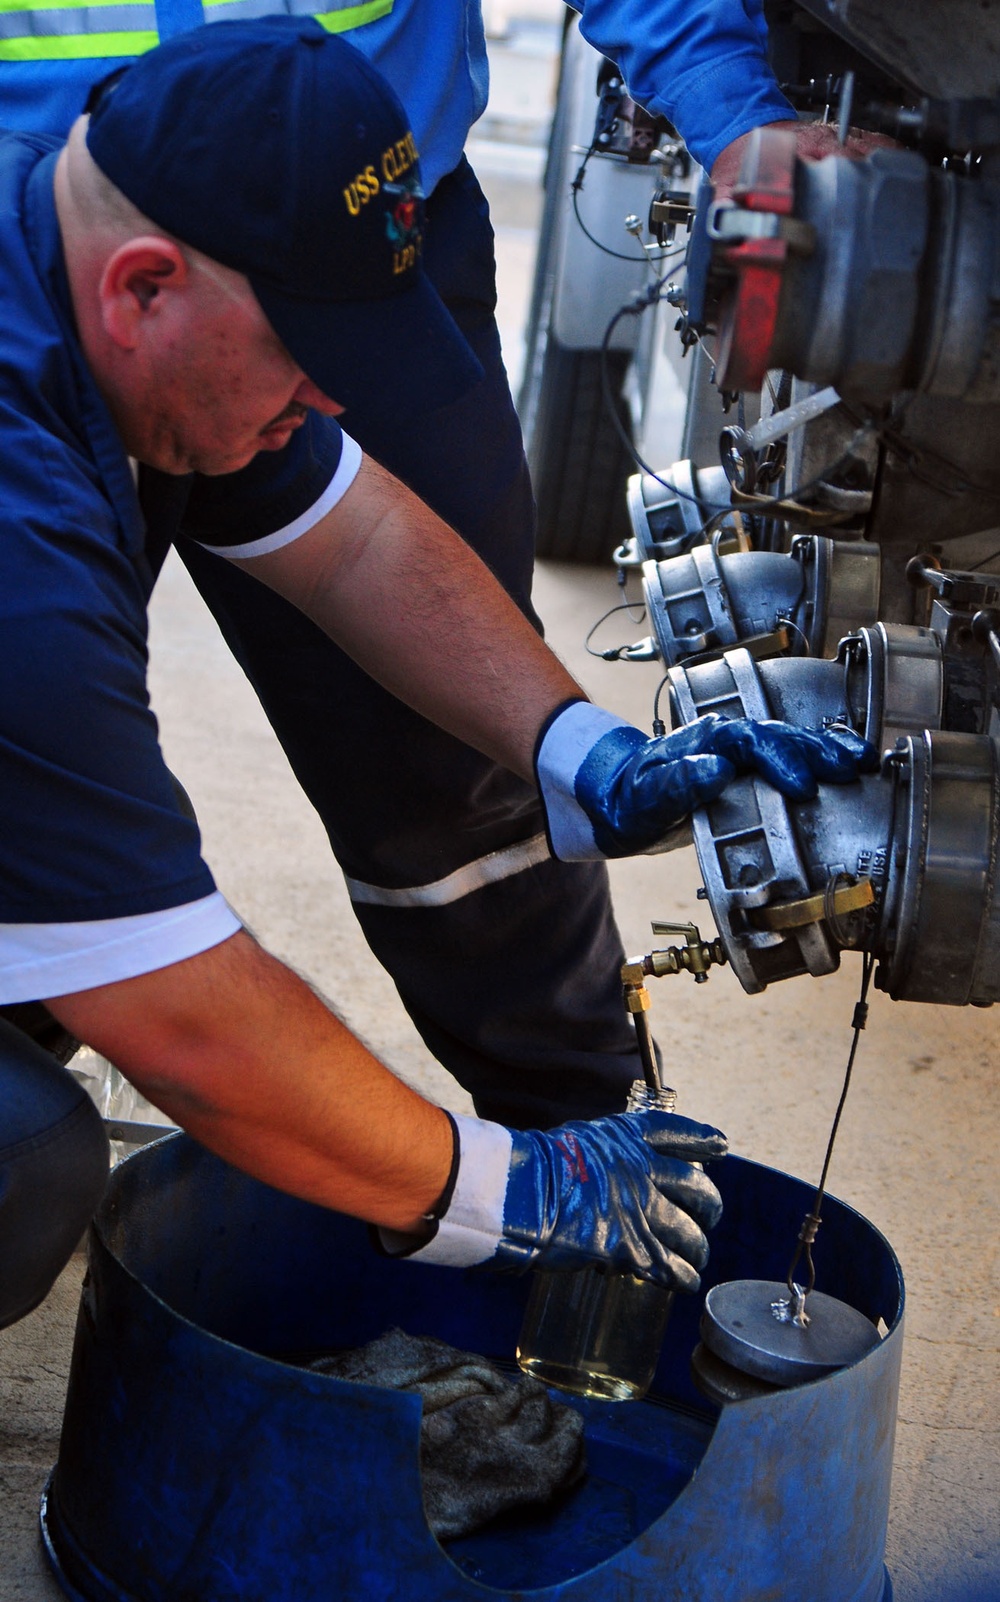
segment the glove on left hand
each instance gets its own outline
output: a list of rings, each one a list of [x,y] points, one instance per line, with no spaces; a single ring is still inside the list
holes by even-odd
[[[818,732],[775,720],[726,719],[712,712],[665,736],[653,738],[588,702],[572,702],[558,711],[538,744],[537,771],[554,854],[565,861],[591,857],[616,857],[653,849],[691,810],[716,798],[740,774],[757,773],[789,799],[803,801],[816,797],[819,781],[843,783],[879,766],[878,752],[852,730],[839,728]]]

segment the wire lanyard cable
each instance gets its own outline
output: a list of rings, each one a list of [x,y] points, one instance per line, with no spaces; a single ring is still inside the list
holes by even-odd
[[[619,660],[623,652],[628,650],[629,646],[618,646],[599,651],[591,646],[591,642],[598,628],[612,615],[624,611],[628,613],[631,621],[637,626],[643,622],[645,617],[645,607],[641,604],[627,600],[609,609],[597,619],[588,632],[584,642],[587,653],[597,658],[607,661]],[[633,616],[637,604],[640,616]]]
[[[867,1026],[868,1010],[867,996],[875,960],[872,953],[865,949],[863,956],[862,982],[852,1021],[853,1037],[849,1053],[843,1086],[831,1129],[821,1176],[810,1211],[806,1213],[800,1229],[796,1249],[787,1274],[787,1284],[791,1298],[802,1298],[802,1288],[796,1285],[794,1277],[798,1263],[804,1255],[808,1273],[808,1282],[804,1288],[804,1295],[808,1296],[815,1286],[815,1270],[811,1249],[821,1222],[821,1211],[832,1155],[849,1089],[861,1032]]]
[[[582,162],[570,186],[572,208],[576,222],[588,241],[605,254],[615,259],[629,262],[658,264],[679,251],[664,250],[657,256],[651,256],[644,251],[639,255],[620,252],[605,244],[594,235],[583,221],[579,206],[579,195],[583,187],[587,165],[595,152],[596,148],[593,142],[586,152]],[[686,245],[679,248],[686,251]]]

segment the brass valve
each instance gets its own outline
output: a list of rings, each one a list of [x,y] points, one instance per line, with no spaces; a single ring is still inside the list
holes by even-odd
[[[635,965],[627,963],[622,967],[622,975],[624,987],[624,1000],[627,1011],[633,1014],[648,1011],[651,1004],[649,993],[641,977],[638,981],[627,976],[629,970]]]
[[[697,926],[690,924],[654,923],[652,929],[654,934],[684,934],[687,940],[686,946],[652,951],[645,955],[629,959],[621,966],[624,1005],[633,1019],[646,1085],[655,1093],[660,1093],[662,1086],[647,1015],[652,1003],[645,981],[646,977],[678,973],[683,970],[694,974],[696,982],[703,983],[707,978],[707,968],[727,961],[720,940],[704,942]]]
[[[634,1006],[629,997],[630,991],[645,991],[645,979],[649,976],[658,977],[685,971],[693,974],[697,983],[705,983],[710,966],[724,964],[727,960],[721,940],[704,941],[697,926],[689,923],[654,922],[651,929],[655,935],[685,935],[686,943],[682,948],[677,946],[654,950],[646,955],[629,959],[621,968],[621,977],[626,993],[626,1006],[631,1011],[645,1010],[650,1003],[638,1001]]]

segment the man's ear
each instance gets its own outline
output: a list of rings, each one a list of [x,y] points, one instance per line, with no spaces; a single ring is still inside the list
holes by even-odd
[[[165,292],[183,288],[189,279],[190,271],[182,249],[172,241],[154,236],[133,238],[117,248],[106,263],[100,279],[99,290],[102,323],[109,338],[123,349],[136,349],[151,318],[160,318]]]

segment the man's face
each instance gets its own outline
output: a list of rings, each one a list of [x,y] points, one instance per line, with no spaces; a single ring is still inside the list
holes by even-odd
[[[161,319],[124,417],[128,453],[167,473],[229,474],[244,466],[261,450],[281,450],[312,407],[334,416],[342,410],[309,381],[272,330],[245,279],[216,264],[194,260],[188,296],[176,300],[174,316]]]

